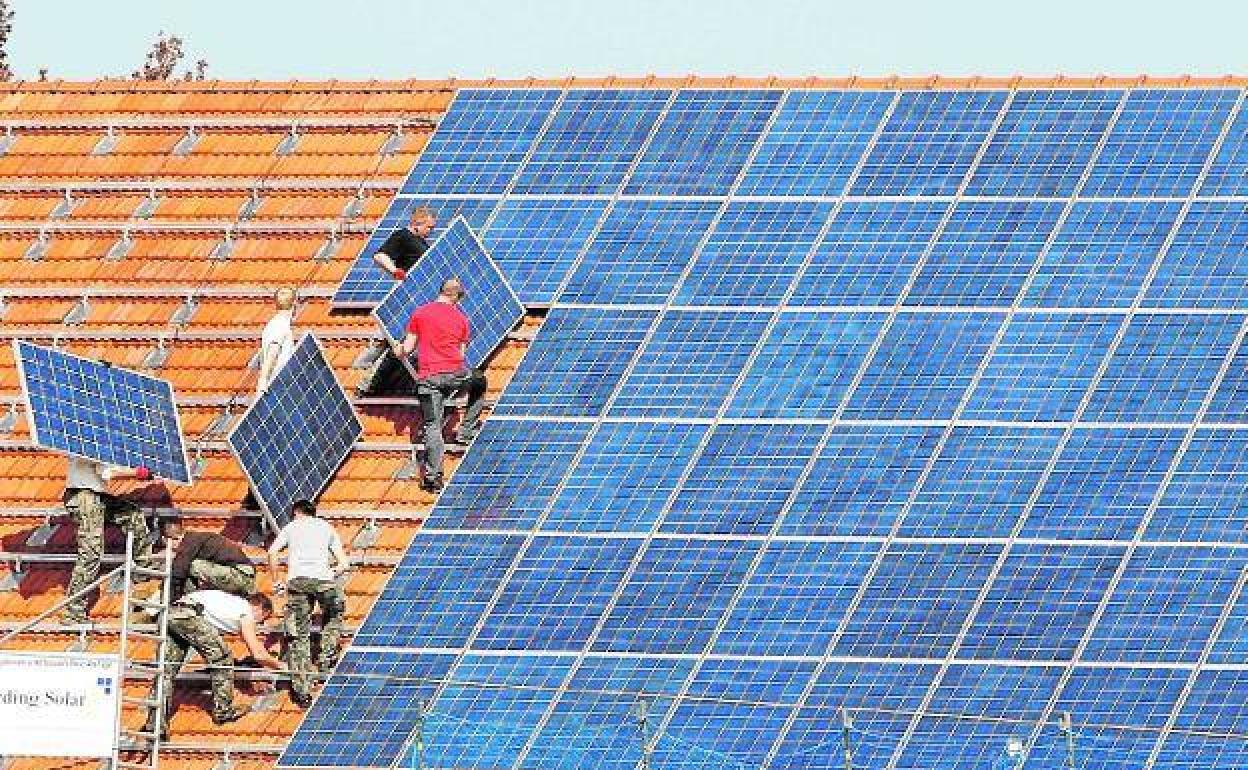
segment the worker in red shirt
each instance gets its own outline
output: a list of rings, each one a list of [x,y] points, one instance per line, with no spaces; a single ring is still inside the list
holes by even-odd
[[[405,337],[395,354],[405,358],[417,351],[417,395],[422,411],[425,450],[421,486],[428,492],[438,492],[444,487],[443,474],[445,411],[445,400],[462,391],[467,391],[468,403],[456,433],[456,442],[469,444],[477,434],[487,385],[484,374],[465,365],[465,354],[470,337],[469,321],[458,305],[467,292],[459,279],[453,278],[443,282],[435,300],[418,308],[410,319]]]

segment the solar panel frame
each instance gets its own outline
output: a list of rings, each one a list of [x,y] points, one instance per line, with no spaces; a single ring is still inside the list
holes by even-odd
[[[188,486],[193,481],[175,394],[172,384],[164,380],[101,361],[55,349],[36,345],[25,340],[13,339],[12,347],[32,442],[37,446],[108,465],[128,468],[147,467],[156,477]],[[118,375],[149,384],[155,390],[164,389],[168,408],[163,411],[165,424],[158,434],[176,440],[176,446],[167,446],[163,457],[160,452],[126,451],[124,445],[111,452],[99,451],[96,456],[84,451],[72,451],[71,444],[86,449],[89,443],[86,437],[72,442],[67,439],[58,442],[48,426],[41,425],[31,388],[33,373],[24,351],[49,358],[47,365],[50,373],[55,373],[50,357],[56,357],[67,363],[90,367],[100,374]],[[105,424],[97,426],[82,421],[84,427],[106,432],[116,425],[113,415],[102,414]],[[117,403],[126,405],[126,411],[132,411],[129,400]],[[114,391],[120,386],[108,383],[108,388]],[[65,415],[58,409],[58,421]]]
[[[268,388],[253,401],[226,437],[227,444],[238,461],[269,524],[278,529],[289,520],[289,504],[299,499],[317,500],[350,454],[365,429],[338,382],[316,335],[308,331],[302,336],[289,360],[276,373]],[[294,463],[276,463],[276,456],[270,457],[264,452],[257,458],[251,458],[249,446],[243,443],[248,431],[273,437],[270,441],[287,441],[296,446],[319,446],[331,448],[338,444],[336,457],[322,467],[322,479],[310,486],[302,482],[283,486],[293,488],[278,501],[268,494],[268,485],[254,461],[259,460],[273,466],[273,473],[291,474]],[[321,419],[299,421],[298,426],[290,424],[289,419],[274,425],[264,421],[266,414],[284,414],[290,417],[301,412],[297,409],[282,409],[271,403],[281,397],[287,387],[304,399],[318,397],[309,383],[291,380],[299,375],[298,366],[304,358],[319,369],[312,376],[320,378],[320,384],[328,386],[322,392],[330,401],[319,400],[314,405],[322,410]],[[330,408],[350,420],[335,431],[333,444],[323,430],[331,427],[327,420]],[[313,427],[312,431],[299,435],[295,427]],[[308,405],[302,401],[295,401],[300,408]]]

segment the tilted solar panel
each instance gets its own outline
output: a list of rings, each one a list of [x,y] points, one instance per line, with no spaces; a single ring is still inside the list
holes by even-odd
[[[154,476],[183,484],[191,484],[191,475],[183,441],[173,389],[168,382],[102,362],[16,339],[12,345],[26,403],[32,439],[36,445],[114,466],[126,468],[146,467]]]
[[[510,251],[508,269],[551,294],[552,308],[488,423],[364,627],[353,655],[385,655],[413,671],[437,669],[425,711],[369,712],[386,755],[306,729],[290,743],[281,764],[372,768],[414,762],[423,735],[426,767],[879,768],[887,770],[1042,768],[1237,770],[1248,765],[1248,604],[1244,528],[1248,506],[1247,206],[1242,202],[1246,94],[1240,88],[1054,88],[930,90],[692,89],[646,93],[571,88],[558,97],[534,90],[532,112],[551,111],[510,181],[483,180],[466,160],[463,193],[501,199],[483,239]],[[323,698],[356,709],[365,679],[338,673]],[[514,105],[516,92],[502,93],[456,125],[497,124],[495,102]]]
[[[386,335],[393,341],[402,341],[413,312],[422,305],[435,300],[444,281],[458,277],[468,292],[458,305],[469,319],[472,336],[465,355],[468,366],[479,366],[523,317],[524,307],[473,231],[461,217],[456,219],[404,278],[396,284],[373,312]]]
[[[363,432],[363,428],[314,335],[303,335],[291,357],[277,373],[269,386],[251,405],[229,434],[228,443],[248,478],[254,495],[271,522],[279,526],[288,521],[290,505],[299,498],[315,501],[330,481]]]

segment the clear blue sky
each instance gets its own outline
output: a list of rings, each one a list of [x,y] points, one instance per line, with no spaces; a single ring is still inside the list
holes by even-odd
[[[57,77],[80,79],[127,74],[137,67],[159,30],[176,33],[188,41],[188,63],[202,56],[211,63],[209,75],[229,79],[502,77],[622,74],[842,75],[847,74],[1137,74],[1248,74],[1248,0],[858,0],[353,0],[9,0],[17,14],[9,58],[19,77],[34,77],[41,66]]]

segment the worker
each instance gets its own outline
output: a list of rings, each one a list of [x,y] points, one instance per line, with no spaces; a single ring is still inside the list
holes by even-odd
[[[256,592],[256,569],[250,558],[237,543],[218,533],[187,530],[180,519],[170,518],[162,521],[161,530],[167,547],[173,549],[171,572],[171,599],[176,600],[188,591],[211,589],[219,590],[245,597]]]
[[[291,505],[291,521],[281,529],[268,551],[269,568],[275,591],[285,590],[287,597],[285,622],[292,682],[292,700],[303,709],[311,705],[311,616],[314,606],[319,606],[322,614],[322,627],[318,669],[323,674],[331,671],[337,660],[346,601],[345,593],[337,580],[349,567],[349,559],[338,534],[332,525],[317,516],[317,509],[310,500],[298,500]],[[277,569],[279,554],[288,549],[286,582],[279,581]]]
[[[132,557],[135,567],[150,566],[151,532],[138,504],[132,500],[108,493],[109,480],[131,476],[146,481],[152,476],[143,466],[131,471],[82,458],[70,456],[63,502],[67,513],[76,526],[76,556],[67,590],[68,600],[61,616],[63,621],[70,624],[81,624],[89,621],[87,609],[87,587],[98,577],[103,551],[105,522],[112,522],[133,536]]]
[[[265,324],[261,339],[260,364],[256,388],[256,396],[262,394],[271,384],[277,374],[293,354],[295,347],[293,332],[293,311],[297,298],[297,292],[291,287],[281,287],[274,294],[275,315]]]
[[[272,615],[273,605],[269,596],[257,594],[244,598],[219,590],[202,590],[186,594],[171,605],[166,623],[168,635],[162,684],[165,701],[160,728],[162,740],[167,740],[173,700],[173,683],[191,649],[199,653],[208,665],[210,675],[213,724],[222,725],[238,720],[248,712],[234,706],[233,658],[224,634],[239,634],[255,663],[272,670],[283,670],[283,664],[266,650],[258,635],[258,627]],[[149,709],[148,717],[142,731],[155,734],[155,709]],[[155,682],[149,697],[155,698],[157,691]]]
[[[403,280],[408,272],[429,249],[429,237],[436,226],[437,220],[433,209],[427,206],[418,206],[411,211],[409,226],[399,228],[392,232],[374,254],[373,259],[377,266],[397,281]],[[374,395],[397,377],[406,376],[403,366],[387,345],[356,387],[357,397],[366,397]]]
[[[458,306],[467,292],[460,279],[452,278],[442,282],[437,299],[418,308],[410,319],[404,339],[395,352],[397,356],[407,356],[417,350],[417,395],[422,411],[424,448],[421,484],[426,491],[437,493],[444,487],[443,473],[445,416],[445,400],[460,392],[466,392],[468,400],[464,414],[458,426],[456,441],[467,445],[474,439],[479,426],[487,384],[484,374],[466,366],[465,357],[471,334],[469,320]]]

